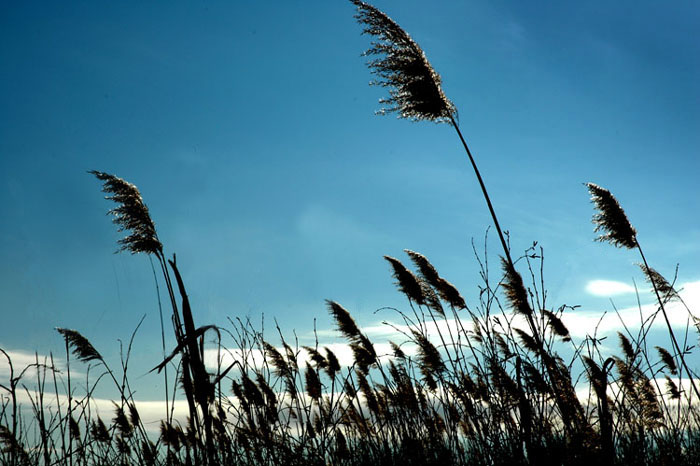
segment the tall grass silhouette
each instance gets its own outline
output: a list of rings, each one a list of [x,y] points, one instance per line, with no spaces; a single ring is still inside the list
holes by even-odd
[[[669,303],[685,304],[675,286],[647,263],[634,228],[610,191],[591,183],[587,184],[596,209],[593,220],[600,240],[640,252],[642,272],[652,286],[657,309],[633,334],[624,321],[617,355],[602,346],[603,338],[595,334],[576,340],[565,324],[566,303],[554,308],[546,301],[542,275],[543,253],[534,246],[513,259],[479,170],[456,121],[456,106],[443,94],[440,78],[417,43],[387,15],[367,3],[352,0],[365,33],[376,38],[369,51],[369,66],[389,92],[383,112],[397,112],[401,118],[450,124],[456,130],[480,185],[503,249],[502,274],[492,278],[486,257],[474,249],[482,276],[472,303],[421,253],[406,249],[407,262],[385,255],[397,289],[407,300],[391,322],[397,341],[374,342],[343,305],[330,299],[325,303],[339,335],[345,340],[349,360],[333,345],[302,345],[286,339],[281,328],[274,342],[249,322],[229,319],[229,326],[197,325],[176,260],[168,257],[138,187],[114,175],[92,170],[114,206],[109,212],[124,237],[118,241],[119,250],[155,258],[171,308],[174,348],[167,347],[161,309],[162,359],[152,361],[153,371],[164,374],[164,412],[156,426],[143,418],[127,375],[135,332],[122,352],[119,370],[111,367],[92,343],[77,330],[57,328],[65,342],[65,361],[38,357],[29,367],[15,368],[10,353],[0,349],[10,375],[0,386],[0,463],[10,465],[216,465],[515,465],[652,464],[695,465],[700,457],[700,441],[697,378],[689,363],[693,348],[678,338],[669,318]],[[649,348],[648,335],[657,315],[665,320],[672,348]],[[119,395],[111,404],[111,419],[106,419],[95,394],[104,379],[115,386]],[[175,416],[177,397],[185,397],[186,419]],[[205,344],[218,355],[213,366],[205,364]],[[79,382],[72,374],[77,363],[88,367]]]

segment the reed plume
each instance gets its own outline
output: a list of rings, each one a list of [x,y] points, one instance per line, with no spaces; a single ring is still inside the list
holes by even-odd
[[[528,294],[523,281],[522,277],[508,261],[504,259],[502,265],[505,274],[504,281],[502,285],[505,291],[505,294],[509,304],[514,311],[526,316],[530,316],[534,313],[528,299]]]
[[[674,358],[669,351],[664,348],[659,346],[655,346],[656,349],[662,362],[668,369],[672,375],[677,375],[677,367]]]
[[[618,337],[620,341],[620,345],[628,361],[633,361],[636,357],[637,353],[629,339],[622,333],[618,331]]]
[[[638,265],[644,274],[647,282],[657,289],[662,298],[663,302],[665,303],[671,300],[679,297],[678,293],[670,282],[666,278],[653,268],[642,263]]]
[[[400,292],[401,291],[406,295],[408,299],[419,305],[427,304],[423,294],[423,290],[418,280],[413,273],[404,266],[398,259],[388,256],[384,256],[384,259],[390,263],[393,269],[393,274]]]
[[[436,269],[424,255],[410,250],[404,250],[417,268],[422,278],[431,286],[436,290],[442,300],[449,304],[455,309],[467,309],[466,303],[457,288],[448,281],[440,276]],[[426,300],[430,302],[430,296],[426,295]]]
[[[103,361],[103,359],[100,354],[89,341],[89,340],[77,331],[63,328],[55,328],[64,338],[66,342],[72,349],[73,354],[82,362],[89,362],[95,360]]]
[[[562,338],[562,341],[571,341],[570,333],[568,329],[560,318],[554,313],[548,310],[542,310],[543,314],[547,317],[547,321],[549,326],[552,330],[554,334]]]
[[[592,183],[586,183],[594,203],[598,211],[593,217],[596,232],[601,231],[605,233],[597,238],[597,241],[607,241],[617,247],[634,248],[639,252],[642,262],[640,266],[647,280],[651,284],[672,343],[682,367],[688,374],[691,386],[696,396],[700,399],[700,391],[695,382],[693,374],[688,366],[684,356],[685,352],[681,348],[674,333],[665,305],[669,300],[677,296],[676,292],[666,279],[649,265],[642,248],[636,237],[636,231],[629,221],[624,211],[610,191]]]
[[[427,59],[419,45],[412,39],[408,33],[384,13],[373,6],[359,0],[350,0],[359,9],[355,17],[364,27],[363,32],[377,38],[365,55],[370,56],[378,55],[383,57],[369,61],[368,66],[373,74],[379,76],[379,81],[371,83],[389,88],[390,98],[380,100],[381,103],[387,103],[391,106],[377,112],[381,114],[397,112],[400,118],[407,118],[415,121],[426,120],[439,123],[443,122],[451,124],[459,136],[477,178],[492,218],[507,260],[513,265],[508,246],[479,169],[456,120],[457,112],[456,106],[447,98],[442,90],[441,79]]]
[[[379,79],[371,84],[389,88],[389,97],[381,99],[380,103],[389,105],[379,110],[379,114],[398,113],[399,117],[417,121],[426,120],[438,123],[449,122],[456,112],[455,106],[445,95],[442,89],[440,77],[429,62],[420,46],[396,23],[384,13],[373,6],[358,0],[350,0],[358,7],[358,12],[355,16],[358,22],[364,25],[363,33],[375,36],[378,41],[372,42],[371,47],[364,55],[381,57],[369,61],[368,66]]]
[[[329,311],[329,312],[336,322],[337,328],[348,340],[355,341],[361,335],[360,331],[350,313],[341,305],[336,302],[329,300],[326,301]]]
[[[439,374],[445,370],[445,365],[439,352],[437,349],[429,340],[425,335],[414,330],[412,333],[418,348],[418,361],[420,362],[422,370],[431,374]]]
[[[593,217],[593,222],[595,226],[595,231],[603,233],[595,240],[603,242],[609,242],[615,246],[631,249],[637,247],[636,235],[636,231],[629,221],[624,211],[616,199],[610,191],[593,183],[585,183],[591,195],[591,200],[595,205],[597,212]]]
[[[107,212],[114,216],[113,222],[118,226],[118,230],[131,233],[117,242],[121,245],[120,251],[129,251],[133,254],[143,252],[150,254],[155,254],[162,251],[162,245],[157,236],[155,225],[150,216],[149,211],[142,198],[138,188],[134,185],[116,176],[106,173],[93,170],[88,172],[104,182],[102,191],[110,195],[105,198],[113,201],[119,205]]]

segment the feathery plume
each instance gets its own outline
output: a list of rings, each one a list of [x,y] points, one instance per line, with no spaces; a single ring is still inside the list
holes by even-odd
[[[601,399],[606,396],[607,382],[607,373],[591,358],[587,356],[582,356],[588,370],[588,377],[593,387],[597,397]]]
[[[364,335],[360,335],[358,339],[350,344],[354,359],[357,365],[358,371],[362,373],[368,373],[369,367],[377,362],[377,355],[373,345],[369,339]]]
[[[431,286],[436,287],[438,281],[440,277],[436,269],[423,254],[407,249],[403,251],[409,256],[411,260],[418,269],[421,275]]]
[[[502,334],[498,332],[494,332],[495,334],[495,339],[496,343],[500,350],[502,354],[504,359],[510,358],[513,354],[505,339],[503,338]]]
[[[182,432],[177,429],[176,427],[169,423],[167,423],[163,420],[161,420],[160,425],[160,439],[162,443],[173,449],[177,452],[181,447],[181,440]]]
[[[453,103],[446,98],[441,86],[441,78],[428,61],[422,49],[402,28],[384,13],[373,6],[358,0],[350,0],[358,7],[358,12],[355,16],[356,20],[364,26],[363,33],[374,36],[378,39],[372,43],[371,48],[363,55],[380,57],[368,62],[368,66],[379,79],[371,84],[389,88],[389,97],[381,99],[380,103],[388,105],[377,113],[383,114],[397,112],[399,117],[417,121],[426,120],[438,123],[451,121],[451,117],[457,112]]]
[[[521,276],[515,269],[512,264],[504,259],[502,259],[502,266],[505,273],[504,280],[502,285],[505,291],[506,297],[511,307],[514,311],[524,315],[531,315],[533,312],[528,300],[528,295]]]
[[[408,299],[419,305],[427,304],[420,284],[420,283],[413,273],[404,266],[398,259],[388,256],[383,256],[391,265],[394,271],[393,275],[396,280],[399,290],[405,294]]]
[[[566,342],[571,340],[570,333],[568,329],[559,317],[554,313],[548,310],[543,310],[544,315],[547,317],[548,324],[554,333],[556,335],[562,338],[562,340]]]
[[[453,309],[467,309],[466,303],[464,299],[461,295],[457,288],[445,279],[441,277],[438,280],[436,288],[441,298],[450,305]]]
[[[392,352],[394,357],[401,360],[405,360],[406,359],[406,355],[399,345],[392,341],[389,341],[391,349],[392,347]]]
[[[664,348],[656,345],[656,349],[664,365],[668,368],[672,375],[677,375],[677,366],[675,362],[674,357]]]
[[[440,276],[435,268],[424,255],[410,250],[404,250],[417,268],[422,278],[436,290],[442,300],[446,302],[455,309],[466,309],[466,303],[456,287]],[[430,301],[429,297],[426,293],[426,300]]]
[[[133,432],[133,427],[129,421],[122,406],[119,405],[113,402],[115,409],[115,416],[112,421],[117,430],[119,431],[122,437],[129,437]]]
[[[521,341],[524,347],[530,351],[537,354],[540,353],[540,348],[535,339],[531,335],[524,331],[518,328],[513,329]]]
[[[524,360],[522,363],[523,374],[528,386],[533,388],[537,393],[542,394],[551,394],[551,389],[549,385],[540,371],[530,363]]]
[[[631,361],[636,358],[636,351],[633,347],[631,342],[625,335],[618,331],[618,336],[620,341],[620,345],[627,359]]]
[[[289,376],[292,372],[290,366],[280,352],[272,345],[267,342],[263,341],[263,346],[265,351],[265,355],[269,360],[278,375],[283,376]]]
[[[603,233],[595,240],[609,242],[617,247],[624,247],[630,249],[637,246],[636,235],[636,231],[629,221],[624,211],[616,199],[610,191],[593,183],[585,183],[591,195],[591,200],[595,205],[598,212],[594,215],[592,220],[595,226],[595,231]]]
[[[444,309],[441,303],[438,295],[431,285],[423,278],[418,278],[419,284],[421,288],[421,292],[425,300],[427,307],[434,311],[442,317],[445,317]]]
[[[72,349],[73,354],[82,362],[88,362],[94,360],[98,360],[102,361],[102,357],[100,354],[87,339],[76,330],[61,328],[55,328],[61,334]]]
[[[328,375],[330,379],[334,379],[336,374],[336,373],[340,371],[340,364],[335,353],[331,351],[328,347],[324,347],[326,352],[326,359],[328,363],[326,369]]]
[[[77,422],[74,417],[71,415],[69,417],[69,434],[71,438],[75,441],[79,441],[81,437],[80,428]]]
[[[143,252],[150,254],[162,252],[162,245],[157,237],[155,225],[150,216],[148,209],[143,200],[139,191],[135,185],[113,175],[93,170],[88,172],[104,182],[102,191],[109,194],[106,198],[115,202],[119,205],[107,212],[114,216],[113,222],[119,227],[118,231],[127,231],[131,233],[118,241],[121,246],[118,252],[128,250],[133,254]]]
[[[659,293],[664,303],[679,297],[677,292],[668,280],[652,267],[649,267],[642,263],[638,264],[638,265],[644,274],[647,282],[653,285]]]
[[[674,400],[680,399],[681,394],[677,386],[674,382],[669,376],[665,376],[666,382],[666,387],[670,396],[671,399]]]
[[[102,419],[98,416],[97,421],[93,421],[91,425],[90,432],[93,439],[99,442],[108,443],[111,439],[110,434],[105,424]]]
[[[264,406],[265,404],[262,393],[248,375],[244,373],[241,377],[241,383],[242,393],[245,397],[247,401],[251,403],[253,406],[260,407]]]
[[[312,347],[306,346],[301,346],[308,354],[310,360],[314,362],[317,368],[325,368],[328,364],[324,356],[320,354],[318,350]]]
[[[129,416],[129,420],[132,425],[137,427],[140,423],[140,415],[136,407],[135,403],[131,402],[133,403],[128,403]]]
[[[318,373],[309,365],[307,365],[305,373],[306,391],[310,398],[317,401],[319,400],[322,394],[322,387]]]
[[[414,330],[412,333],[418,348],[418,362],[419,360],[421,370],[425,376],[442,373],[445,368],[444,363],[440,354],[436,347],[431,343],[425,335]]]
[[[360,332],[354,320],[346,309],[336,302],[329,300],[325,300],[330,313],[335,320],[338,330],[348,339],[352,341],[356,340],[360,336]]]
[[[28,465],[32,464],[29,455],[10,429],[4,425],[0,424],[0,444],[4,445],[2,452],[5,453],[9,453],[11,458],[15,458],[20,465]]]

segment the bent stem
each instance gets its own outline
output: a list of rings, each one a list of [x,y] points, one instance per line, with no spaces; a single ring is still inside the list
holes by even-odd
[[[464,147],[470,162],[477,178],[491,215],[507,260],[510,265],[514,268],[514,264],[511,257],[508,245],[506,241],[494,209],[489,195],[482,177],[466,141],[461,132],[452,114],[450,114],[450,121],[457,133]]]
[[[693,374],[690,370],[685,360],[684,353],[681,349],[673,331],[672,327],[665,308],[664,302],[658,289],[657,285],[654,280],[649,280],[652,285],[655,294],[660,307],[661,312],[664,318],[670,337],[684,369],[687,373],[693,390],[700,401],[700,393],[694,381]],[[650,270],[650,268],[644,254],[640,244],[635,239],[636,247],[639,252],[646,270]]]
[[[450,121],[457,133],[465,149],[469,160],[477,178],[500,240],[505,256],[506,264],[511,274],[518,274],[511,256],[510,251],[483,179],[466,141],[459,128],[452,114],[449,115]],[[554,361],[545,349],[543,341],[539,334],[538,329],[531,312],[526,312],[524,316],[531,331],[536,345],[539,349],[544,365],[551,380],[555,386],[567,386]],[[559,407],[568,430],[573,427],[575,433],[580,433],[587,427],[578,403],[567,401],[566,397],[554,390],[556,403]]]

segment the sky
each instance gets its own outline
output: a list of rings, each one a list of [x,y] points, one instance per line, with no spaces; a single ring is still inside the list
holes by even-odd
[[[3,2],[0,6],[0,267],[0,347],[26,361],[27,355],[63,352],[63,342],[54,327],[77,328],[112,362],[143,316],[144,321],[135,338],[134,374],[142,382],[161,356],[158,305],[153,273],[147,255],[114,254],[120,236],[105,214],[111,206],[88,170],[108,171],[139,186],[167,253],[176,255],[199,324],[230,325],[227,319],[249,319],[273,338],[275,321],[288,337],[295,331],[302,345],[333,334],[324,299],[342,303],[361,325],[381,336],[380,323],[398,316],[380,308],[409,306],[394,286],[386,254],[408,263],[404,248],[421,252],[474,304],[481,280],[474,250],[483,258],[491,218],[457,136],[451,127],[374,115],[386,90],[368,85],[372,78],[361,55],[371,42],[353,18],[354,7],[346,1],[233,1],[181,2]],[[460,126],[474,154],[516,257],[536,241],[544,250],[544,275],[550,306],[581,306],[564,314],[580,337],[606,311],[606,333],[620,329],[614,309],[633,319],[652,302],[634,253],[593,241],[592,208],[584,182],[594,182],[613,191],[627,212],[652,267],[672,278],[678,263],[678,282],[690,307],[700,314],[700,197],[698,149],[700,145],[700,7],[694,1],[542,2],[494,1],[434,2],[406,0],[375,2],[414,37],[442,77],[444,92],[458,107]],[[486,248],[492,275],[498,276],[498,244],[492,229]],[[677,324],[683,328],[687,312],[679,309]]]

